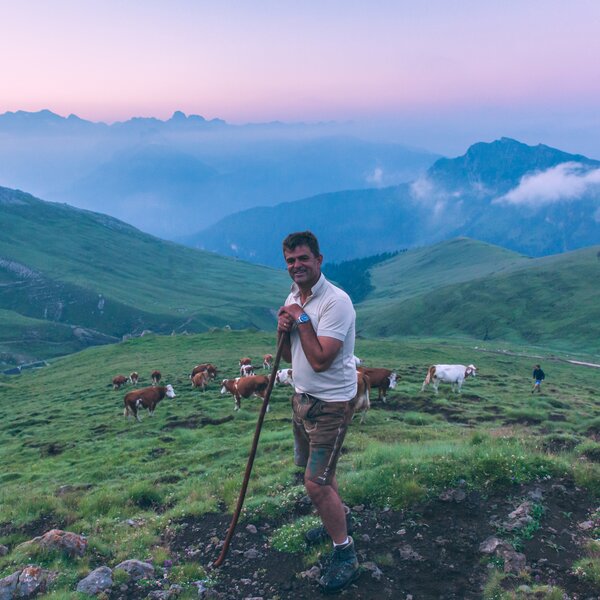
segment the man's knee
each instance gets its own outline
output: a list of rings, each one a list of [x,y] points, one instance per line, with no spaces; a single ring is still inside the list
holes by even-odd
[[[305,487],[311,499],[318,499],[325,496],[329,494],[329,489],[331,489],[331,485],[328,484],[324,485],[315,482],[305,477]]]

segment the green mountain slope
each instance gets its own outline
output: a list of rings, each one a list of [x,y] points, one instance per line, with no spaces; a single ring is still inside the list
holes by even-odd
[[[375,289],[364,302],[357,306],[359,333],[364,336],[436,336],[463,335],[482,340],[499,339],[522,343],[537,344],[598,352],[600,348],[600,273],[599,246],[537,259],[528,259],[506,251],[469,240],[455,240],[432,248],[406,252],[373,268],[372,279]]]
[[[140,334],[145,328],[163,333],[206,330],[211,327],[219,327],[271,329],[276,325],[273,313],[286,293],[289,280],[284,272],[237,261],[160,240],[107,216],[39,200],[22,192],[0,188],[0,308],[35,319],[83,327],[116,339],[128,334]]]

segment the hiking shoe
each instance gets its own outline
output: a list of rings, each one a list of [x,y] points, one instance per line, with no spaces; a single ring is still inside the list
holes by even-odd
[[[313,545],[321,543],[326,541],[331,543],[331,538],[323,525],[309,529],[305,534],[305,540],[308,544]],[[347,534],[350,535],[353,533],[352,518],[349,511],[346,515]]]
[[[358,577],[359,573],[359,566],[353,540],[350,536],[350,542],[344,546],[340,546],[334,547],[330,562],[324,574],[318,582],[324,593],[334,593],[339,591],[346,587]]]

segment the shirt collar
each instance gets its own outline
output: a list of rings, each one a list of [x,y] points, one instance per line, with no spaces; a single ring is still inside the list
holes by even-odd
[[[326,279],[322,272],[320,277],[316,284],[312,287],[311,294],[308,298],[312,298],[316,296],[322,291],[326,284]],[[297,284],[294,281],[291,286],[291,292],[295,299],[299,299],[300,295],[300,290]]]

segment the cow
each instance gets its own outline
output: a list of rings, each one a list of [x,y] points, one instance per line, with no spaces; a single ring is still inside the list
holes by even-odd
[[[427,374],[420,391],[424,391],[427,385],[432,384],[436,395],[438,392],[438,387],[440,382],[451,383],[451,391],[461,393],[461,388],[465,379],[470,376],[476,376],[476,367],[472,364],[467,366],[461,365],[433,365],[429,367]]]
[[[137,385],[139,378],[139,374],[136,372],[132,372],[129,377],[129,381],[134,385]]]
[[[116,390],[120,389],[121,387],[127,383],[128,379],[126,376],[122,375],[117,375],[112,379],[113,389]]]
[[[239,360],[239,366],[248,365],[252,364],[252,362],[251,358],[247,357],[244,357]]]
[[[204,393],[207,384],[211,378],[208,371],[204,370],[197,373],[192,377],[192,388],[201,388]]]
[[[354,405],[354,409],[355,413],[362,410],[362,413],[360,423],[363,424],[365,420],[366,414],[370,406],[370,398],[369,400],[371,386],[369,377],[364,373],[357,370],[357,394],[351,401]]]
[[[171,384],[166,386],[152,386],[131,391],[126,394],[124,398],[124,416],[129,417],[133,415],[139,423],[141,420],[137,412],[141,408],[146,408],[151,416],[152,416],[158,403],[165,397],[172,398],[177,397]]]
[[[291,368],[286,369],[281,369],[277,371],[275,378],[275,384],[284,385],[288,385],[293,386],[293,372]]]
[[[209,363],[202,363],[204,364],[199,364],[194,367],[191,373],[190,378],[191,379],[198,373],[203,371],[207,372],[210,380],[212,380],[216,377],[218,370],[213,364]]]
[[[154,370],[151,375],[152,385],[158,385],[162,376],[159,370]]]
[[[224,379],[222,382],[221,394],[229,393],[233,396],[235,401],[234,410],[239,410],[241,406],[240,402],[242,398],[248,398],[252,395],[265,399],[264,398],[269,382],[268,376],[258,376],[254,375],[248,377],[232,379]],[[267,413],[269,410],[269,406],[267,406]]]
[[[361,366],[356,369],[369,377],[371,388],[378,388],[378,399],[385,403],[387,400],[387,393],[388,389],[394,389],[397,382],[397,375],[395,371],[383,368],[375,368],[363,367]]]
[[[273,360],[273,355],[271,354],[265,354],[263,357],[263,369],[270,369],[272,368]]]
[[[253,376],[255,375],[255,371],[254,367],[250,364],[242,364],[240,368],[240,377],[244,378],[246,377]]]

